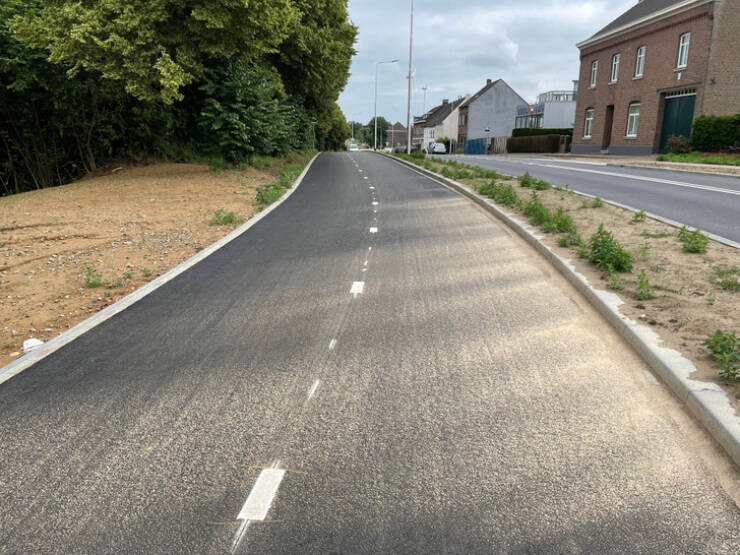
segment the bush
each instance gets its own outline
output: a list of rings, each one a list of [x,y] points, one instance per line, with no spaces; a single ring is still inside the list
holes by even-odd
[[[730,332],[724,332],[717,330],[714,334],[710,335],[706,341],[702,343],[711,353],[715,361],[715,367],[719,369],[721,378],[730,381],[736,381],[740,380],[740,341],[734,331]]]
[[[698,117],[693,124],[691,135],[691,142],[696,150],[706,152],[724,150],[735,150],[740,149],[740,114],[736,114],[731,116],[711,116],[707,115]]]
[[[584,243],[582,239],[578,233],[574,229],[558,239],[558,245],[565,248],[574,247],[581,247]]]
[[[554,135],[517,137],[512,137],[507,140],[507,152],[511,153],[524,152],[543,153],[558,152],[560,143],[560,135]]]
[[[543,180],[534,178],[527,171],[524,175],[519,177],[518,179],[521,186],[527,188],[532,188],[538,190],[547,190],[552,188],[551,184]]]
[[[668,139],[666,144],[666,148],[670,153],[675,154],[683,154],[688,153],[691,149],[691,145],[688,138],[683,135],[671,135]]]
[[[234,212],[227,212],[222,208],[216,211],[212,220],[211,225],[234,225],[240,221]]]
[[[567,135],[572,136],[573,132],[573,128],[521,128],[512,130],[512,137],[516,138],[519,137],[535,136],[550,135]]]
[[[656,296],[652,288],[649,283],[644,270],[640,270],[638,277],[638,281],[636,295],[637,300],[648,300],[656,298]]]
[[[587,246],[586,257],[589,261],[595,264],[602,269],[611,272],[628,272],[632,270],[633,264],[632,255],[622,247],[620,243],[616,241],[611,233],[605,230],[602,223],[596,233],[592,235]]]

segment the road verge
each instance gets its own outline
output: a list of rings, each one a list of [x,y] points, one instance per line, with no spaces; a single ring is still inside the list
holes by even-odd
[[[619,313],[619,306],[624,303],[617,294],[593,288],[583,275],[579,273],[569,259],[562,257],[545,244],[527,223],[506,213],[488,199],[478,194],[470,187],[402,159],[385,155],[396,162],[447,187],[474,202],[502,221],[547,259],[605,318],[636,351],[686,408],[708,431],[725,450],[736,465],[740,466],[740,418],[736,413],[727,394],[716,384],[693,380],[689,377],[698,370],[694,363],[675,350],[661,346],[661,340],[657,333],[650,328]]]
[[[99,325],[148,295],[243,234],[283,203],[299,186],[318,155],[317,153],[306,165],[291,187],[277,200],[252,217],[240,226],[165,273],[100,311],[81,322],[37,348],[0,369],[0,384],[10,379],[74,340],[91,329]]]

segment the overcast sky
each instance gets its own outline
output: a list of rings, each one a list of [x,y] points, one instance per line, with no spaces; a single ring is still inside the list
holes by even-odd
[[[423,85],[428,86],[426,108],[434,107],[445,98],[456,98],[467,93],[475,93],[485,84],[486,78],[503,79],[528,101],[533,102],[539,93],[551,90],[572,88],[572,81],[578,77],[579,53],[574,43],[586,39],[637,2],[631,0],[415,0],[414,17],[414,78],[412,113],[417,116],[423,112]],[[398,58],[399,64],[380,65],[379,77],[378,114],[406,125],[406,112],[410,0],[349,0],[350,17],[359,30],[350,79],[338,102],[349,120],[368,122],[373,116],[375,61]]]

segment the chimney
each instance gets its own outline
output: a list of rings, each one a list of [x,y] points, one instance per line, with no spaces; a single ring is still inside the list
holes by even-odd
[[[487,85],[489,85],[493,82],[492,81],[491,79],[487,79]]]
[[[448,99],[443,99],[442,103],[443,105],[447,105],[449,101]]]

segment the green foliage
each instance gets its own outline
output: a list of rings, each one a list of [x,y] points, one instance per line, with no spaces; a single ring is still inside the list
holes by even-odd
[[[518,178],[520,186],[527,188],[532,188],[538,190],[547,190],[551,188],[551,184],[543,180],[534,178],[528,172],[524,172],[526,173]]]
[[[613,235],[603,228],[603,224],[601,224],[596,232],[591,237],[588,244],[587,259],[602,269],[609,272],[628,272],[632,270],[633,264],[632,255],[622,247],[620,243],[614,239]]]
[[[598,197],[595,197],[592,201],[590,205],[591,208],[600,208],[604,206],[603,200]]]
[[[693,232],[689,232],[687,228],[684,225],[678,233],[678,239],[682,242],[684,251],[691,253],[706,253],[708,243],[708,239],[698,229]]]
[[[682,154],[667,154],[658,156],[657,161],[663,161],[699,164],[712,164],[719,165],[740,166],[740,154],[722,153],[714,153],[691,152]]]
[[[705,152],[716,151],[728,149],[740,149],[740,113],[735,115],[725,116],[719,116],[703,115],[698,117],[694,122],[692,128],[691,139],[694,149]]]
[[[650,300],[656,298],[656,296],[647,278],[644,270],[640,270],[638,277],[636,296],[637,300]]]
[[[646,213],[645,209],[641,209],[633,215],[632,219],[632,223],[640,223],[645,221],[646,219]]]
[[[681,154],[688,153],[691,149],[691,145],[689,140],[686,136],[682,135],[672,135],[668,137],[666,144],[666,149],[672,154]]]
[[[650,232],[645,231],[641,233],[641,236],[648,238],[663,238],[671,236],[671,233],[663,232],[652,233]]]
[[[152,271],[150,269],[146,268],[141,268],[141,272],[144,277],[149,277],[152,275]]]
[[[232,210],[227,213],[225,209],[221,208],[216,211],[210,225],[222,225],[233,226],[237,224],[241,221]]]
[[[735,331],[724,332],[718,329],[714,334],[708,336],[706,341],[702,343],[711,353],[715,363],[715,368],[720,369],[720,377],[725,380],[732,381],[740,381],[740,340],[737,336]]]
[[[617,273],[611,273],[609,283],[609,288],[615,290],[623,290],[625,286],[624,282]]]
[[[740,291],[740,282],[737,277],[740,277],[740,267],[731,267],[713,266],[710,277],[710,283],[730,292],[736,292]]]
[[[94,266],[89,265],[85,267],[86,274],[85,275],[85,282],[84,284],[86,288],[95,288],[104,285],[101,274],[96,270]]]
[[[516,205],[518,198],[516,193],[511,185],[506,184],[506,185],[497,183],[495,180],[491,180],[489,183],[476,186],[477,192],[491,198],[495,201],[506,206],[512,206]]]
[[[570,231],[565,235],[558,238],[558,245],[565,248],[578,247],[584,246],[584,241],[576,231]]]

